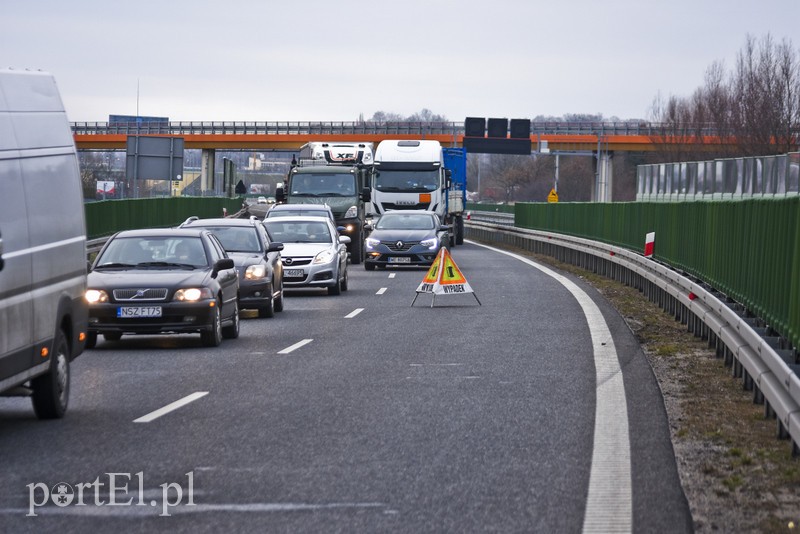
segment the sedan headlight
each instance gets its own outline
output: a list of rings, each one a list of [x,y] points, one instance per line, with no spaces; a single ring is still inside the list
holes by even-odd
[[[368,250],[373,250],[380,244],[380,240],[379,240],[372,238],[366,238],[365,243],[367,251]]]
[[[256,280],[264,278],[266,275],[266,267],[263,265],[251,265],[246,268],[245,274],[245,279],[250,280]]]
[[[335,256],[334,252],[330,250],[324,250],[316,255],[312,263],[316,265],[331,263]]]
[[[420,243],[421,245],[426,247],[430,250],[435,250],[438,246],[438,239],[435,237],[429,239],[423,240]]]
[[[210,299],[213,297],[209,288],[186,288],[184,289],[180,289],[175,293],[174,300],[179,301],[183,301],[194,302],[203,299]]]
[[[343,218],[356,218],[358,215],[358,210],[356,205],[349,207],[345,214]]]
[[[109,301],[108,295],[105,290],[88,289],[85,294],[86,301],[90,304],[104,303]]]

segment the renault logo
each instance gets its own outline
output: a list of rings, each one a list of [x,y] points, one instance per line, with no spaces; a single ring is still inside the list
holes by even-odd
[[[398,249],[399,249],[403,248],[404,244],[402,241],[399,241],[395,244]]]

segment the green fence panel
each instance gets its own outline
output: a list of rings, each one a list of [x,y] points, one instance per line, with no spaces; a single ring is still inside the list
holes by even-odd
[[[800,196],[773,199],[765,198],[732,201],[709,201],[674,203],[659,202],[534,204],[520,203],[515,204],[515,224],[519,227],[565,234],[604,242],[642,253],[647,232],[656,232],[655,258],[701,279],[745,306],[796,347],[800,345]]]
[[[241,210],[242,200],[237,198],[205,197],[173,197],[171,198],[155,198],[99,201],[85,204],[85,210],[88,238],[92,239],[110,235],[121,230],[155,227],[165,227],[176,226],[192,215],[204,218],[223,216],[223,208],[230,214]]]

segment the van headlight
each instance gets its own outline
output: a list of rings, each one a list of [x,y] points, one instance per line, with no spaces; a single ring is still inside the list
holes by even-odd
[[[176,292],[173,300],[179,301],[194,302],[203,299],[212,299],[211,289],[207,288],[186,288],[184,289],[180,289]]]
[[[85,294],[85,299],[89,304],[104,303],[109,301],[108,295],[105,290],[88,289]]]
[[[344,216],[344,218],[356,218],[358,215],[358,211],[357,206],[353,205],[347,210]]]

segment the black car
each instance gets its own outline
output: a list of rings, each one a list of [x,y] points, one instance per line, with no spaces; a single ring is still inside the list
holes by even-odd
[[[451,243],[450,226],[441,224],[439,217],[433,212],[421,210],[398,210],[385,213],[379,218],[370,234],[365,240],[366,254],[364,264],[366,270],[372,270],[377,266],[383,267],[397,265],[428,266],[432,264],[441,248]]]
[[[247,219],[225,218],[199,219],[193,216],[182,224],[181,228],[205,228],[214,233],[230,257],[234,260],[239,278],[239,306],[243,309],[257,309],[260,317],[273,317],[275,312],[281,312],[284,306],[283,271],[280,252],[284,247],[282,243],[271,241],[262,223],[254,217]]]
[[[88,276],[86,299],[89,305],[89,326],[86,347],[91,348],[96,345],[98,333],[108,340],[119,340],[123,334],[200,333],[204,346],[218,346],[223,338],[237,338],[239,333],[238,278],[233,259],[229,258],[219,241],[210,231],[202,229],[149,229],[122,231],[111,237],[99,253]]]

